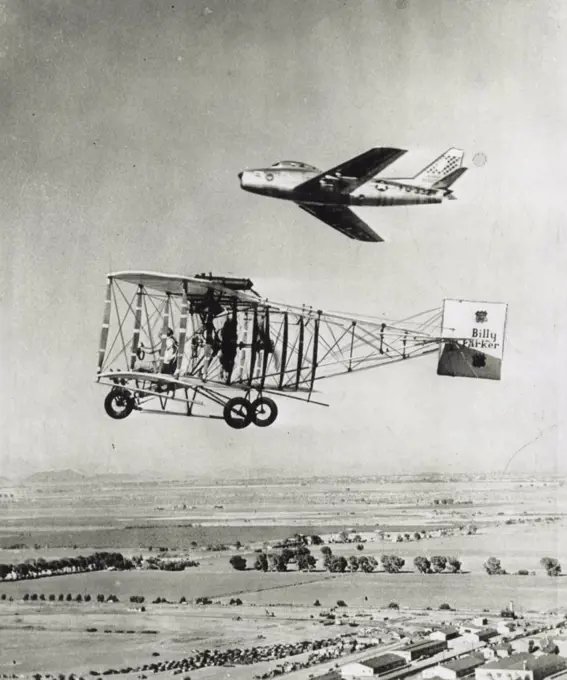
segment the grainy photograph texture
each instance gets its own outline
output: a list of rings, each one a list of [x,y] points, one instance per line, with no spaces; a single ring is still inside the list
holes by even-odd
[[[113,674],[123,678],[346,680],[378,676],[384,680],[567,680],[566,512],[567,247],[565,239],[567,4],[556,0],[6,0],[0,3],[0,338],[0,677],[29,680],[90,680]]]

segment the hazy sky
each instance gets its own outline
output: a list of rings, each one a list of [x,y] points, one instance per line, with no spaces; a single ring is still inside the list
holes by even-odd
[[[2,380],[0,474],[21,475],[48,468],[71,467],[85,472],[157,470],[178,475],[239,469],[244,476],[259,466],[278,467],[287,472],[387,472],[500,470],[519,447],[536,439],[517,456],[513,469],[565,469],[567,254],[564,210],[567,181],[566,5],[558,0],[207,0],[4,0],[0,7],[1,281]],[[106,390],[93,382],[107,271],[143,268],[190,275],[203,270],[251,277],[262,294],[277,300],[398,317],[437,307],[445,296],[509,302],[509,321],[501,383],[437,377],[434,356],[322,384],[330,409],[280,401],[280,418],[272,428],[234,431],[221,422],[134,415],[123,422],[111,421],[102,410]],[[410,151],[384,174],[410,176],[450,146],[463,147],[470,170],[454,187],[459,200],[436,206],[360,210],[387,242],[373,245],[351,241],[290,204],[241,192],[236,172],[286,159],[304,160],[324,169],[374,146],[399,146]],[[483,168],[471,163],[476,152],[487,156]]]

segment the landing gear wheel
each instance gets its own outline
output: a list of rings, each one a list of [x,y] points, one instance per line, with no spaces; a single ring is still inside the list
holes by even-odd
[[[274,423],[278,415],[278,408],[275,402],[271,398],[260,397],[251,403],[252,421],[257,427],[267,427]]]
[[[107,414],[114,419],[124,419],[131,413],[134,408],[134,399],[129,391],[118,388],[113,388],[106,397],[104,403],[104,407]]]
[[[234,429],[242,429],[246,427],[252,422],[253,416],[250,402],[242,397],[236,397],[229,400],[224,407],[223,416],[227,424]]]

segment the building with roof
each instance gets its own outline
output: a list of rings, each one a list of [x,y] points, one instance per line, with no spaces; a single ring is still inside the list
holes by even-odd
[[[431,640],[443,640],[447,641],[459,637],[460,634],[458,629],[453,626],[440,626],[440,627],[431,632],[429,636]]]
[[[493,628],[483,628],[473,631],[469,631],[463,634],[463,636],[467,641],[474,642],[487,642],[493,638],[498,636],[497,630]]]
[[[449,648],[445,640],[426,640],[410,644],[401,649],[396,651],[396,654],[403,657],[408,663],[417,659],[431,657]]]
[[[507,621],[499,621],[496,626],[496,630],[503,635],[508,636],[512,634],[516,631],[517,627],[516,622],[509,620]]]
[[[383,675],[396,669],[406,665],[406,660],[397,654],[392,653],[389,653],[367,659],[361,661],[348,663],[341,667],[340,673],[343,678],[372,677]]]
[[[567,658],[552,654],[544,654],[537,657],[528,653],[522,653],[489,662],[475,670],[475,680],[543,680],[567,668]]]
[[[477,668],[485,663],[485,659],[479,655],[471,654],[466,656],[454,659],[441,663],[435,667],[424,669],[421,674],[424,679],[440,678],[443,680],[456,680],[473,674],[476,668]]]

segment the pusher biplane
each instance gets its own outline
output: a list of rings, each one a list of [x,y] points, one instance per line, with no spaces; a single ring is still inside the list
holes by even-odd
[[[326,406],[313,399],[314,382],[351,372],[360,371],[439,352],[438,374],[500,380],[506,309],[506,304],[445,300],[443,307],[397,322],[352,316],[267,301],[259,296],[249,279],[221,277],[203,274],[191,277],[134,271],[109,274],[99,350],[97,382],[111,388],[105,399],[105,412],[114,419],[124,419],[134,411],[218,418],[237,430],[253,424],[263,428],[275,422],[279,411],[273,396],[286,397]]]

